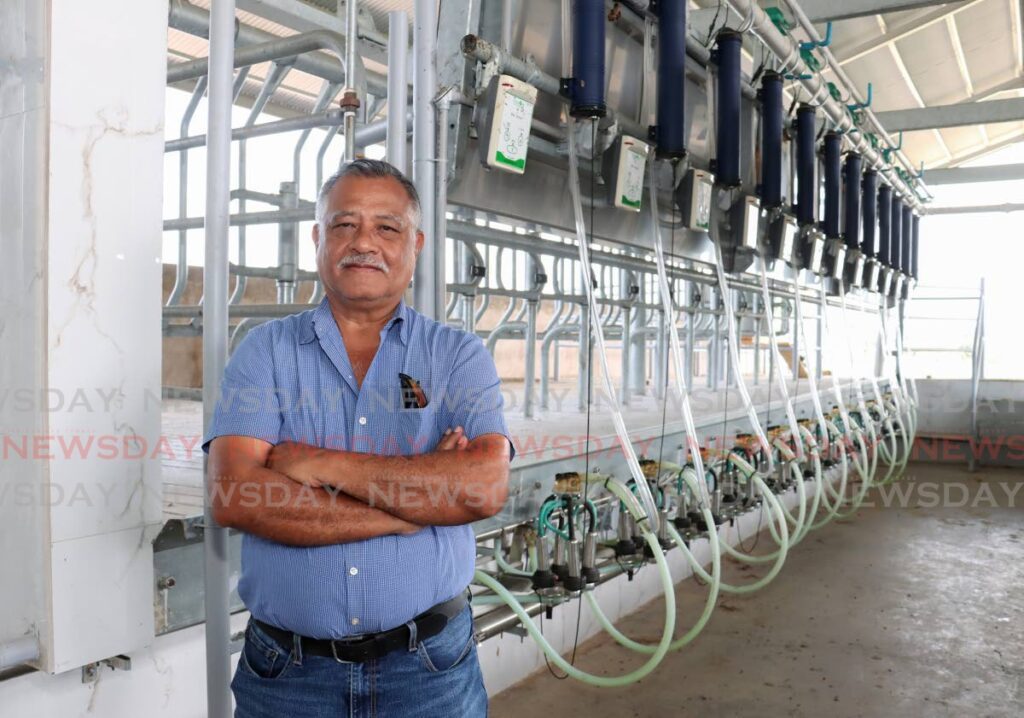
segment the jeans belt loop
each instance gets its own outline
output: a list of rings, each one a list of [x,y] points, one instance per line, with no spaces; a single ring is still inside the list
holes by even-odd
[[[299,634],[293,633],[293,649],[294,663],[299,666],[302,666],[303,659],[302,648],[302,639]]]
[[[404,624],[409,628],[410,635],[408,651],[413,652],[417,650],[418,646],[418,635],[417,637],[418,628],[414,619]]]

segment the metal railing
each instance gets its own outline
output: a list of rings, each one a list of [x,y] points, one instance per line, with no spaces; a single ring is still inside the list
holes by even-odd
[[[972,472],[975,467],[975,453],[974,448],[980,439],[980,432],[978,424],[978,398],[980,383],[983,378],[984,372],[985,337],[985,286],[984,277],[980,281],[977,314],[972,351],[971,402],[971,451],[969,455],[969,468]]]
[[[958,346],[936,346],[914,345],[903,350],[908,354],[930,354],[965,355],[969,362],[970,397],[969,404],[969,428],[966,435],[956,435],[956,439],[968,441],[968,467],[972,472],[975,467],[976,448],[980,440],[980,429],[978,415],[980,384],[984,377],[985,345],[985,282],[981,278],[977,293],[965,293],[964,288],[932,287],[917,287],[911,306],[917,308],[939,302],[948,302],[974,303],[973,312],[966,309],[958,316],[949,311],[940,311],[908,314],[904,320],[909,323],[926,322],[943,322],[947,327],[944,334],[949,335],[948,325],[952,322],[973,322],[974,326],[969,345],[965,343]],[[958,379],[969,378],[964,371],[958,376],[950,376],[945,378]],[[922,376],[931,373],[918,371]],[[937,292],[933,297],[929,292]]]

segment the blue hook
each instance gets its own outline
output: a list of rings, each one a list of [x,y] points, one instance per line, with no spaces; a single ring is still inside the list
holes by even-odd
[[[890,159],[892,153],[898,151],[902,148],[903,140],[903,131],[899,131],[899,139],[898,143],[895,147],[891,146],[887,148],[882,150],[882,154],[884,159],[886,163],[889,163]]]
[[[851,111],[855,111],[868,108],[871,106],[873,97],[873,88],[872,83],[869,82],[867,86],[867,98],[865,102],[861,103],[854,103],[846,105]]]
[[[825,38],[821,41],[802,42],[800,45],[800,49],[802,52],[814,49],[820,47],[826,47],[830,46],[832,39],[832,22],[828,22],[827,25]]]

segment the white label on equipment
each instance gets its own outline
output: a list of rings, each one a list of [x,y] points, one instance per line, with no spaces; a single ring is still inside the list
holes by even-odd
[[[696,209],[695,216],[697,229],[708,230],[710,226],[710,220],[712,193],[712,185],[706,181],[697,180],[696,199]]]
[[[622,167],[620,192],[617,203],[628,209],[640,210],[642,201],[644,178],[647,156],[647,146],[643,144],[632,144],[628,146],[624,144],[622,156],[623,168]]]
[[[504,94],[498,135],[492,158],[495,165],[509,168],[518,172],[524,172],[534,104],[518,95],[506,90]]]

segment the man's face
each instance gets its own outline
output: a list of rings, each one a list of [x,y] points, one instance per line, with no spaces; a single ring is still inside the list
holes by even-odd
[[[414,224],[414,208],[404,188],[393,178],[372,178],[349,176],[338,181],[329,194],[322,227],[314,226],[313,233],[319,275],[329,296],[344,302],[367,306],[398,301],[411,280],[414,271],[416,258],[423,244],[423,235]]]

